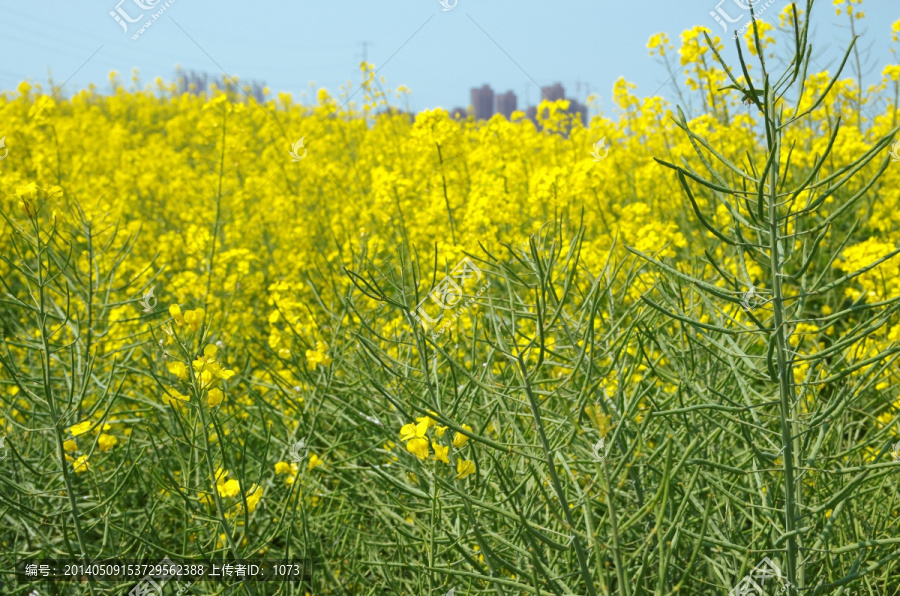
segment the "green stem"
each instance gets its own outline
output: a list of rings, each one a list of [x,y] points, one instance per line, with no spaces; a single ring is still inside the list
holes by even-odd
[[[537,400],[531,388],[525,363],[520,352],[516,356],[525,391],[528,397],[537,430],[540,437],[547,463],[552,485],[558,499],[569,530],[572,532],[574,545],[582,576],[588,596],[596,596],[591,572],[587,564],[587,558],[575,528],[575,524],[555,468],[554,456],[546,436]]]
[[[211,249],[209,260],[209,269],[204,302],[204,308],[208,315],[209,305],[209,297],[211,289],[211,281],[214,269],[214,260],[216,252],[221,210],[222,184],[224,169],[227,115],[223,113],[223,120],[222,149],[220,157],[220,166],[216,204],[216,210]]]
[[[90,558],[88,552],[80,519],[77,501],[72,485],[69,466],[66,458],[62,427],[63,421],[57,409],[53,393],[50,366],[53,352],[50,347],[46,328],[48,315],[45,305],[45,288],[42,256],[41,233],[36,213],[33,219],[36,245],[39,301],[39,321],[43,354],[42,363],[43,382],[45,391],[45,395],[54,423],[53,428],[57,446],[57,453],[61,466],[80,551],[81,557]],[[94,593],[92,585],[88,584],[90,594]]]
[[[192,391],[198,403],[197,407],[201,423],[201,432],[204,444],[204,456],[207,466],[207,471],[212,483],[212,492],[216,507],[217,518],[223,529],[230,549],[235,559],[241,559],[237,546],[224,515],[223,503],[218,492],[216,470],[211,455],[211,449],[209,439],[209,430],[202,400],[202,390],[199,385],[199,380],[194,373],[191,361],[191,356],[186,347],[182,345],[182,349],[187,357],[191,379]],[[255,594],[255,590],[248,584],[243,584],[251,594]],[[217,440],[223,440],[220,435]]]
[[[447,183],[445,173],[444,175],[443,162],[441,148],[439,144],[437,144],[437,148],[440,166],[445,204],[448,213],[449,225],[450,223],[451,238],[454,244],[456,244],[455,225],[447,191]]]
[[[785,332],[785,302],[782,285],[783,265],[780,258],[780,243],[777,202],[777,194],[779,170],[779,161],[777,155],[770,170],[768,199],[769,203],[769,241],[771,276],[773,291],[772,305],[776,346],[775,350],[780,398],[780,417],[783,453],[785,508],[785,530],[788,535],[786,549],[786,562],[788,579],[793,589],[799,586],[797,574],[797,560],[795,486],[793,452],[792,408],[793,378],[793,366],[788,354]],[[769,132],[768,137],[768,148],[770,152],[780,152],[778,123],[775,115],[777,109],[772,97],[767,98],[770,107],[767,112]]]
[[[615,558],[616,570],[619,586],[619,592],[625,596],[629,596],[630,590],[628,582],[626,581],[624,564],[621,555],[618,526],[615,504],[615,496],[610,486],[609,477],[609,466],[604,458],[602,465],[602,472],[601,477],[610,516],[610,525],[612,534],[613,546],[613,553]]]
[[[435,529],[437,522],[436,516],[437,502],[437,483],[436,478],[432,478],[432,501],[431,516],[430,539],[430,543],[428,559],[429,569],[428,581],[429,585],[429,594],[434,593],[434,573],[435,561],[436,533]]]

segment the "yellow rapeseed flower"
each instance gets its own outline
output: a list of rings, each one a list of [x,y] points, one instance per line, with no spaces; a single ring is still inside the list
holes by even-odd
[[[118,441],[116,436],[103,433],[99,435],[98,442],[98,447],[101,452],[105,452],[110,450],[116,445]]]
[[[466,445],[469,439],[468,436],[458,432],[456,432],[453,439],[452,443],[455,448],[461,448]],[[462,424],[461,427],[468,431],[472,431],[472,428],[466,424]]]
[[[416,419],[417,423],[424,424],[426,429],[437,424],[435,420],[430,416],[426,416],[424,417],[417,417]],[[429,411],[430,414],[437,415],[433,412]]]
[[[263,488],[254,483],[248,492],[243,496],[246,500],[248,513],[253,513],[263,495]],[[239,502],[235,508],[226,513],[226,517],[233,518],[243,514],[243,502]]]
[[[408,451],[412,453],[421,460],[427,459],[429,454],[429,446],[428,439],[417,437],[409,441],[406,446]]]
[[[448,457],[449,447],[441,445],[433,441],[432,446],[434,450],[434,458],[448,464],[450,463]]]
[[[310,457],[308,465],[308,471],[312,471],[315,468],[319,466],[324,466],[324,462],[317,454],[313,453]]]
[[[22,199],[34,201],[37,198],[39,191],[37,184],[33,182],[23,185],[18,185],[16,189],[16,194]]]
[[[650,51],[651,56],[655,55],[662,56],[666,55],[666,51],[674,49],[669,42],[669,37],[664,33],[658,33],[651,36],[648,41],[647,47]]]
[[[189,377],[189,371],[187,367],[183,362],[177,361],[172,361],[167,364],[168,371],[177,377],[182,380],[187,380]]]
[[[289,463],[282,461],[275,464],[275,470],[276,474],[286,474],[288,475],[285,480],[285,484],[290,485],[294,483],[299,472],[298,464],[294,462]]]
[[[406,441],[416,437],[416,426],[411,423],[403,426],[400,430],[400,437],[401,441]]]
[[[76,437],[89,431],[94,423],[89,420],[88,421],[84,421],[72,426],[67,429],[72,435]]]
[[[226,481],[216,485],[220,497],[235,497],[241,491],[241,486],[239,482],[233,478],[230,480],[226,480]]]
[[[890,65],[887,65],[882,72],[882,76],[887,80],[894,82],[900,81],[900,64],[894,64]]]
[[[217,350],[216,345],[209,345],[204,348],[204,353],[200,355],[192,362],[192,366],[199,379],[200,386],[205,389],[220,380],[226,380],[230,378],[235,374],[233,370],[225,369],[221,364],[216,361],[215,357]]]
[[[253,513],[263,495],[263,489],[259,485],[253,484],[248,495],[246,496],[247,506],[248,513]]]
[[[190,396],[182,394],[176,390],[172,389],[166,389],[162,397],[162,402],[167,405],[171,405],[177,408],[190,400]]]
[[[233,497],[238,495],[240,491],[240,486],[239,481],[232,479],[227,479],[229,472],[220,468],[216,471],[216,488],[220,497]]]
[[[208,391],[208,404],[210,407],[214,407],[222,402],[224,398],[224,394],[219,388],[213,388]]]
[[[407,441],[414,438],[420,438],[425,437],[427,429],[427,425],[410,423],[403,426],[400,431],[400,437],[402,441]]]
[[[92,434],[97,435],[101,433],[103,431],[107,431],[111,429],[111,428],[110,424],[106,423],[101,424],[103,425],[97,425],[91,430]]]
[[[328,346],[323,342],[320,341],[316,343],[316,350],[306,350],[306,358],[308,363],[315,369],[320,365],[327,368],[332,362],[332,358],[327,354]]]
[[[169,312],[173,319],[175,323],[179,326],[184,326],[184,318],[181,310],[179,304],[172,304],[169,308]]]
[[[199,331],[205,316],[205,312],[203,308],[199,308],[194,310],[185,312],[183,318],[184,323],[188,325],[194,333]]]
[[[76,473],[82,473],[88,471],[90,468],[87,455],[82,455],[77,458],[73,463],[73,468]]]
[[[461,479],[471,474],[475,473],[476,469],[474,462],[470,460],[465,460],[457,459],[457,479]]]

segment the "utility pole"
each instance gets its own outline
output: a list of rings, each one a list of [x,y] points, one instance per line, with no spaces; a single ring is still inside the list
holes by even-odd
[[[369,46],[375,44],[370,41],[362,41],[357,44],[362,46],[362,59],[364,62],[368,62],[367,55],[367,51]]]
[[[374,43],[370,41],[363,41],[357,43],[362,46],[362,61],[368,64],[368,48],[370,45],[374,45]],[[361,81],[365,84],[365,75],[363,75]],[[358,70],[358,64],[357,66],[357,72]]]

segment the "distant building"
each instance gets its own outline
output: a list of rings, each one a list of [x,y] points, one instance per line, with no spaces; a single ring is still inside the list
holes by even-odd
[[[565,98],[565,94],[563,86],[559,83],[555,83],[554,85],[542,88],[542,95],[541,99],[551,101],[561,100]]]
[[[406,116],[411,122],[415,122],[415,116],[413,113],[393,107],[388,107],[375,113],[375,116],[378,117],[388,115],[399,115]]]
[[[509,91],[502,94],[498,94],[496,97],[496,112],[503,115],[508,119],[510,119],[512,114],[517,108],[517,96],[513,91]]]
[[[452,118],[464,119],[471,115],[477,120],[488,120],[496,113],[510,119],[512,115],[518,108],[517,96],[513,91],[509,91],[495,95],[494,90],[486,84],[481,87],[471,89],[471,111],[467,112],[461,108],[455,108],[451,113]],[[541,101],[553,101],[566,100],[564,86],[558,82],[541,88]],[[569,106],[567,111],[573,118],[577,118],[584,126],[588,126],[588,109],[586,105],[574,99],[568,98]],[[526,109],[525,116],[537,125],[537,106],[531,106]]]
[[[569,114],[574,118],[578,118],[584,126],[588,125],[588,107],[577,100],[565,97],[565,91],[563,86],[559,82],[542,88],[542,93],[541,100],[551,101],[566,100],[570,103],[566,111]],[[536,107],[529,107],[526,112],[526,116],[537,125],[537,111]]]
[[[578,114],[580,114],[580,120],[582,124],[586,127],[588,124],[588,109],[586,105],[581,103],[574,99],[570,99],[569,107],[567,111],[570,114],[574,117]]]
[[[489,85],[485,84],[480,88],[473,88],[471,91],[471,104],[474,110],[474,116],[476,120],[486,120],[492,118],[494,111],[494,93],[492,89]]]

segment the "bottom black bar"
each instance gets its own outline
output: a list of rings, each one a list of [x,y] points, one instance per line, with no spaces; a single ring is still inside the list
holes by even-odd
[[[109,559],[92,561],[59,559],[29,559],[17,561],[15,567],[16,580],[21,584],[43,581],[66,582],[70,581],[129,582],[147,581],[151,585],[167,581],[283,581],[311,583],[312,564],[310,559],[275,560],[263,559],[229,560],[201,560],[165,558],[161,560],[133,560]]]

